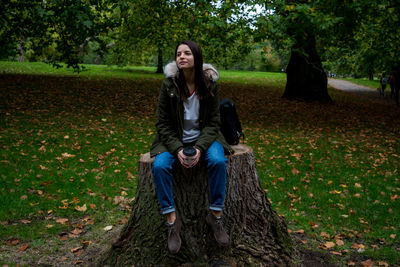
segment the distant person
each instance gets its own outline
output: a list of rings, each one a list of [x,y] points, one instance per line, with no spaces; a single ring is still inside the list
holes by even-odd
[[[168,248],[171,253],[178,253],[181,246],[180,230],[181,226],[180,218],[176,214],[172,184],[173,174],[173,166],[176,162],[186,168],[192,168],[200,161],[205,161],[207,165],[209,184],[209,212],[206,218],[206,223],[210,226],[216,240],[221,245],[225,246],[229,245],[229,238],[223,226],[222,213],[224,206],[224,201],[226,182],[226,159],[225,154],[233,153],[232,148],[228,145],[220,131],[220,121],[217,79],[219,74],[210,64],[203,64],[202,52],[199,45],[192,41],[183,41],[176,46],[175,53],[175,60],[167,65],[164,71],[166,78],[163,82],[158,101],[157,113],[158,119],[156,124],[157,133],[150,151],[151,157],[155,157],[153,168],[154,182],[160,206],[160,213],[166,216],[168,229]],[[194,151],[194,156],[188,157],[188,150]]]
[[[388,82],[388,79],[386,77],[386,73],[384,72],[383,71],[382,76],[380,80],[381,88],[380,95],[383,97],[385,97],[385,92],[386,86]]]

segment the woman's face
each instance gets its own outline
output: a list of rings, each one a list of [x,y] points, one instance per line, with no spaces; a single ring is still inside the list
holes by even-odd
[[[187,69],[191,69],[194,68],[194,58],[191,50],[188,45],[182,44],[178,47],[176,55],[176,61],[179,68],[183,70]]]

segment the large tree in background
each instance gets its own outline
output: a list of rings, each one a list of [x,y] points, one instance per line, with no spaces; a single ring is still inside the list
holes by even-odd
[[[347,0],[341,1],[319,0],[314,1],[300,0],[266,0],[262,1],[251,1],[264,5],[266,12],[259,19],[257,25],[262,38],[270,38],[278,49],[290,49],[291,56],[287,68],[287,83],[283,97],[291,99],[326,101],[330,100],[327,90],[327,79],[322,62],[329,68],[335,66],[346,67],[347,71],[356,71],[372,76],[375,71],[394,64],[399,57],[399,41],[398,37],[399,30],[397,26],[399,22],[399,6],[396,0],[376,1],[369,0],[361,1],[351,1]]]
[[[290,49],[290,58],[286,69],[287,77],[287,81],[283,97],[290,99],[300,99],[308,101],[330,101],[331,99],[327,91],[327,79],[326,74],[323,68],[320,56],[321,50],[321,35],[328,34],[327,29],[336,25],[337,21],[336,16],[323,12],[320,6],[323,1],[291,0],[279,0],[275,1],[261,1],[266,11],[259,19],[257,25],[261,37],[271,39],[276,49]]]

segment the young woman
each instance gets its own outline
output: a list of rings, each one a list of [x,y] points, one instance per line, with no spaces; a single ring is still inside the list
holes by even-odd
[[[177,159],[183,167],[188,168],[194,167],[201,160],[206,160],[209,178],[210,211],[206,218],[206,222],[210,225],[217,242],[223,245],[229,245],[229,239],[222,225],[221,215],[224,204],[226,177],[226,162],[225,153],[234,153],[226,142],[219,130],[220,126],[218,91],[216,80],[219,74],[210,64],[203,64],[201,48],[194,41],[183,41],[177,45],[175,52],[176,61],[168,64],[164,71],[166,78],[163,82],[158,101],[157,115],[158,119],[156,124],[157,134],[151,148],[151,156],[155,158],[153,169],[154,181],[160,206],[161,214],[166,215],[168,227],[168,248],[171,253],[177,253],[181,245],[180,233],[181,222],[176,216],[172,185],[172,167]],[[195,154],[189,163],[182,149],[187,146],[195,147]]]

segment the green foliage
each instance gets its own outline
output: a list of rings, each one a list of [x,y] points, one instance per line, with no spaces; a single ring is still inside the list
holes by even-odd
[[[366,77],[384,71],[389,72],[392,65],[397,64],[400,57],[399,38],[394,37],[399,35],[399,16],[400,12],[398,3],[394,0],[380,1],[333,1],[325,0],[311,1],[299,0],[293,1],[280,0],[276,1],[255,1],[265,5],[267,12],[258,18],[256,25],[258,30],[256,40],[267,37],[278,51],[290,49],[296,51],[302,47],[296,47],[298,40],[311,34],[316,37],[316,45],[325,67],[329,70],[339,73]]]
[[[115,15],[118,11],[117,1],[109,0],[66,1],[52,0],[49,1],[2,1],[1,5],[1,9],[4,13],[4,29],[0,33],[0,40],[8,45],[0,53],[4,57],[17,52],[21,55],[25,49],[25,44],[27,44],[31,58],[43,60],[53,64],[55,66],[59,66],[59,62],[63,62],[77,70],[80,70],[79,63],[82,63],[85,52],[87,50],[89,41],[96,41],[99,45],[96,51],[100,54],[104,53],[107,44],[105,35],[113,28],[119,25],[119,18]],[[17,46],[19,51],[15,51]]]

